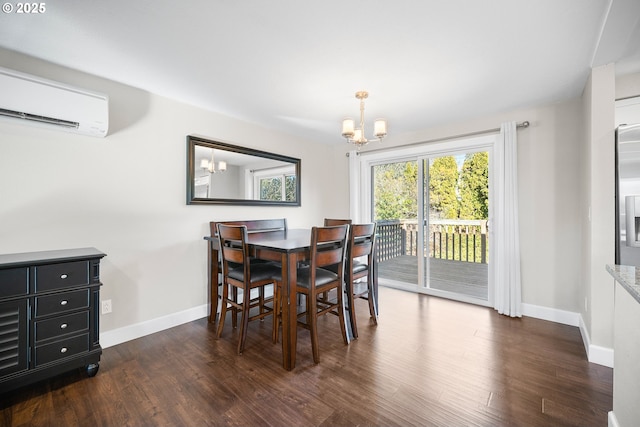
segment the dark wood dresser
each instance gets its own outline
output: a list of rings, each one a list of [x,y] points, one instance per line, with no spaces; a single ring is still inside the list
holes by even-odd
[[[10,390],[79,368],[86,369],[88,375],[93,376],[97,373],[102,350],[99,343],[100,261],[106,255],[94,248],[75,249],[0,255],[0,394]]]

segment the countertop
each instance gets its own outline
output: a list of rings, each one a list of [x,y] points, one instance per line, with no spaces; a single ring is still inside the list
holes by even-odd
[[[620,265],[606,265],[607,270],[615,279],[618,282],[631,294],[638,303],[640,303],[640,268],[634,266]]]

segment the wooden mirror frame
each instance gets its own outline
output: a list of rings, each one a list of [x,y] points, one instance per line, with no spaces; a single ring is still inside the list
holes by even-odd
[[[301,206],[301,160],[296,158],[224,143],[196,136],[189,135],[187,138],[187,180],[186,184],[187,204],[207,204],[269,206]],[[296,197],[296,201],[282,201],[260,200],[244,198],[235,198],[197,197],[195,185],[196,173],[196,148],[197,146],[256,157],[258,161],[259,159],[273,160],[293,164],[295,168],[296,186],[295,193]]]

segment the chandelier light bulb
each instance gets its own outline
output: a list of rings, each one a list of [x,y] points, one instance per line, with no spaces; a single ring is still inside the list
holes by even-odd
[[[363,142],[367,140],[365,138],[364,140],[362,129],[358,128],[359,129],[355,129],[354,134],[352,139],[357,142]]]
[[[347,118],[343,120],[342,132],[342,136],[346,138],[353,138],[354,134],[355,123],[353,119],[351,118]]]
[[[387,132],[387,125],[386,120],[382,119],[377,119],[374,123],[374,134],[376,137],[381,139],[386,136]]]

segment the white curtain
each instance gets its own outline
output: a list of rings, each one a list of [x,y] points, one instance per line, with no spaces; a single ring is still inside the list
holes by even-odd
[[[493,225],[494,226],[493,239],[495,258],[493,267],[495,290],[495,309],[501,314],[513,317],[522,317],[521,298],[520,255],[518,210],[517,150],[517,134],[515,122],[501,124],[500,136],[496,148],[495,182],[496,202]]]

